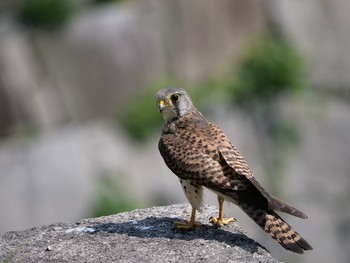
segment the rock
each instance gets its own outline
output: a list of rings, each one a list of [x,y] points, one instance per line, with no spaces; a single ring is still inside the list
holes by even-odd
[[[172,221],[177,220],[189,219],[191,209],[188,204],[177,204],[175,205],[149,208],[108,216],[81,220],[75,223],[58,223],[47,226],[35,227],[27,230],[15,232],[8,232],[0,236],[0,262],[120,262],[250,262],[282,262],[273,258],[269,252],[262,246],[246,236],[243,231],[235,222],[223,228],[218,228],[208,223],[210,217],[217,214],[217,208],[213,206],[205,206],[203,213],[197,213],[197,220],[205,225],[201,228],[193,231],[185,232],[177,230]]]

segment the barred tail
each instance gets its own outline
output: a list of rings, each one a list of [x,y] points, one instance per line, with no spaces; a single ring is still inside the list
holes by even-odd
[[[249,205],[245,204],[240,204],[241,209],[245,212],[266,232],[270,234],[273,239],[274,239],[282,246],[286,249],[296,253],[302,254],[306,250],[313,250],[309,243],[301,237],[299,233],[298,233],[287,223],[278,215],[274,211],[270,210],[266,210]]]

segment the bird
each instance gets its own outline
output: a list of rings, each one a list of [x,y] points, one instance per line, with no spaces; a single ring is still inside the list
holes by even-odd
[[[259,183],[255,178],[252,171],[243,157],[238,150],[219,127],[207,120],[193,104],[192,99],[184,89],[177,87],[169,87],[158,91],[155,97],[157,105],[162,115],[164,121],[161,135],[158,145],[159,151],[167,166],[179,179],[186,197],[192,207],[190,221],[175,221],[176,228],[182,230],[192,230],[202,226],[195,221],[196,210],[201,212],[203,207],[203,189],[206,188],[214,192],[217,196],[219,206],[218,217],[212,217],[210,222],[219,227],[226,225],[233,221],[233,218],[223,219],[223,205],[225,201],[235,204],[239,207],[257,224],[283,247],[290,251],[301,254],[308,250],[312,250],[311,245],[285,221],[275,211],[284,212],[303,219],[307,219],[307,215],[283,201],[269,194]]]

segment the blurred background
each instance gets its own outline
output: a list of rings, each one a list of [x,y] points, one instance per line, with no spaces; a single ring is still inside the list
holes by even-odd
[[[276,256],[287,262],[350,262],[350,147],[350,60],[349,1],[225,0],[131,0],[119,1],[97,0],[0,0],[0,233],[61,221],[71,222],[81,218],[112,214],[137,208],[186,202],[177,178],[167,168],[156,148],[163,124],[154,99],[156,91],[167,86],[180,86],[188,90],[198,108],[212,121],[221,127],[246,158],[256,177],[266,189],[308,214],[308,221],[282,215],[315,249],[302,256],[286,252],[236,207],[225,205],[226,216],[235,216],[249,236],[263,244]],[[208,192],[204,201],[216,205],[216,197]]]

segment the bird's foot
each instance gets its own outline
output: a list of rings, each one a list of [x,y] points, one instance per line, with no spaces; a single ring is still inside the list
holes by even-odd
[[[225,219],[218,217],[220,218],[213,217],[212,216],[210,220],[212,224],[217,226],[220,227],[221,227],[228,224],[232,222],[234,222],[237,220],[234,218],[229,218]]]
[[[194,222],[186,221],[187,222],[178,221],[174,221],[174,225],[175,224],[177,229],[182,230],[191,230],[202,227],[202,224]]]

